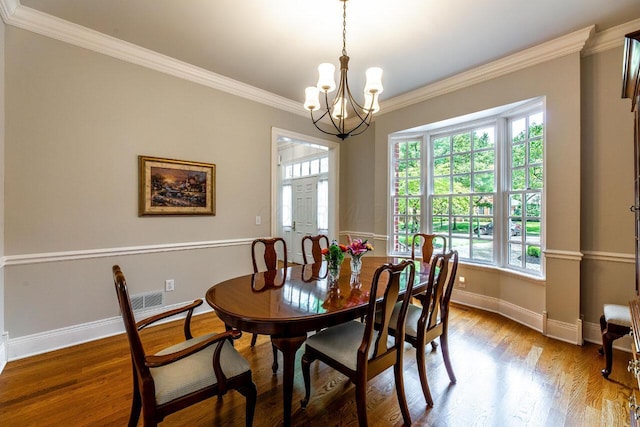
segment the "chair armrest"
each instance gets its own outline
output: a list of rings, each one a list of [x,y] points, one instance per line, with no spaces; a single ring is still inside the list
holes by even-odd
[[[169,317],[188,311],[190,312],[187,317],[190,322],[191,315],[196,307],[201,306],[203,302],[200,298],[200,300],[194,300],[194,302],[188,305],[164,312],[139,321],[136,324],[137,329],[140,330],[156,322],[165,318]]]
[[[232,339],[237,335],[241,334],[241,332],[237,330],[231,330],[213,336],[206,340],[200,342],[176,352],[158,356],[156,355],[150,355],[145,357],[145,365],[150,368],[154,368],[170,364],[196,353],[211,345],[217,343],[220,347],[226,339]]]

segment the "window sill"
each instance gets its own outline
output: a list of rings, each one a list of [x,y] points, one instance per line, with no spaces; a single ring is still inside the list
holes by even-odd
[[[532,283],[541,286],[546,286],[546,277],[542,276],[536,276],[519,271],[498,267],[493,265],[481,264],[466,262],[461,260],[459,264],[464,266],[465,269],[473,270],[486,271],[496,271],[512,277]]]

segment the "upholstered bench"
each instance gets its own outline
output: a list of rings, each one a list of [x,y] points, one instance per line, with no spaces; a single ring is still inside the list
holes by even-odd
[[[612,360],[613,354],[612,349],[613,341],[629,334],[631,329],[631,317],[629,307],[625,305],[604,304],[604,314],[601,316],[600,321],[602,336],[602,347],[600,353],[605,355],[605,360],[606,366],[600,373],[607,379],[612,370]]]

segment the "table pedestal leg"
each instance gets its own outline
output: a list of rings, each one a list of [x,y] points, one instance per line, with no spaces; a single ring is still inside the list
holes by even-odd
[[[296,337],[282,337],[272,336],[271,338],[273,345],[283,353],[283,399],[284,409],[283,413],[284,421],[284,426],[287,427],[291,425],[291,416],[292,402],[295,360],[296,351],[298,350],[306,339],[306,335],[302,336]]]

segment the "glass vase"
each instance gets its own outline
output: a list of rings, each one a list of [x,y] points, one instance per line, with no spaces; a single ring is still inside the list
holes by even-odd
[[[330,287],[332,287],[337,286],[340,274],[340,267],[341,267],[339,263],[329,263],[328,266],[328,271],[327,280]]]
[[[362,261],[361,256],[352,256],[350,261],[351,271],[352,275],[360,275],[361,270],[362,266]]]
[[[360,275],[362,264],[361,256],[352,256],[350,261],[351,273],[350,282],[352,285],[361,283],[360,282]]]

